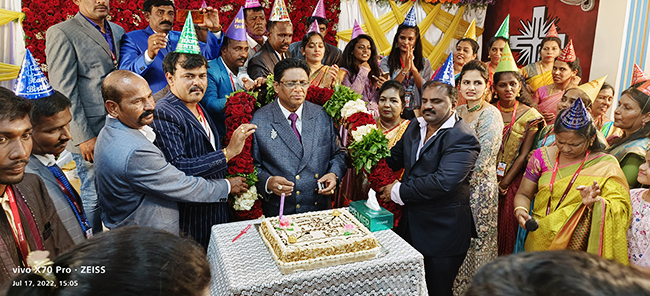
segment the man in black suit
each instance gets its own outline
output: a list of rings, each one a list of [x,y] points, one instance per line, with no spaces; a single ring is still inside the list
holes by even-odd
[[[284,59],[292,56],[288,50],[293,36],[293,29],[291,21],[269,21],[267,24],[267,29],[269,33],[268,40],[249,62],[247,71],[250,77],[254,80],[260,77],[266,77],[270,74],[273,74],[275,64]]]
[[[473,130],[454,113],[458,96],[457,90],[451,85],[436,81],[429,81],[423,85],[421,116],[411,122],[401,139],[391,150],[391,156],[385,160],[394,172],[405,168],[401,182],[396,181],[380,189],[380,198],[386,201],[391,200],[403,206],[403,216],[396,231],[424,256],[427,286],[430,295],[452,295],[452,285],[469,247],[471,237],[476,234],[469,203],[469,176],[480,151],[480,146]]]

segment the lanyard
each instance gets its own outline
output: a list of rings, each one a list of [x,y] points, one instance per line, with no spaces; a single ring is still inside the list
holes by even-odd
[[[508,140],[510,135],[510,132],[513,126],[516,119],[517,110],[519,102],[515,101],[514,109],[513,109],[511,121],[508,125],[508,126],[504,127],[503,133],[502,137],[504,138],[501,144],[500,151],[499,153],[503,156],[504,147]],[[497,105],[497,106],[500,112],[501,108],[500,101]]]
[[[210,142],[212,141],[211,136],[211,130],[209,127],[208,123],[202,110],[199,104],[196,105],[197,109],[197,110],[200,116],[199,120],[201,124],[204,128]]]
[[[543,141],[541,145],[542,147],[547,146],[545,145],[548,137],[552,132],[553,134],[554,128],[555,127],[551,127],[551,129],[544,137]],[[550,146],[552,146],[556,143],[554,143]]]
[[[10,187],[7,187],[6,193],[8,197],[9,202],[16,230],[14,234],[15,239],[18,247],[21,253],[23,261],[27,268],[27,258],[29,251],[20,216],[16,203],[16,200],[13,191]]]
[[[75,215],[81,226],[84,234],[87,234],[87,230],[91,228],[86,216],[78,202],[77,203],[76,195],[69,191],[67,187],[57,178],[56,179],[58,184],[60,188],[67,197],[69,204],[74,207],[75,211]],[[86,237],[89,238],[91,237]]]
[[[587,150],[585,157],[582,162],[578,169],[574,174],[563,194],[555,209],[556,210],[566,197],[570,189],[573,185],[577,177],[584,165],[589,156],[589,150]],[[550,185],[550,195],[548,201],[546,215],[548,216],[550,212],[551,204],[551,198],[554,184],[559,165],[559,160],[560,152],[558,147],[557,156],[553,170]]]

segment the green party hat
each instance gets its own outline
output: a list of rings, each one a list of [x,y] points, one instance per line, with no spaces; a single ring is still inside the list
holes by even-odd
[[[510,17],[509,13],[499,28],[497,32],[494,37],[503,37],[501,38],[509,39],[509,15]]]
[[[513,71],[517,72],[518,70],[517,66],[515,62],[510,48],[508,44],[506,43],[500,60],[494,73],[499,72],[506,72]]]
[[[175,52],[190,54],[202,54],[200,49],[191,15],[189,11],[179,39]]]

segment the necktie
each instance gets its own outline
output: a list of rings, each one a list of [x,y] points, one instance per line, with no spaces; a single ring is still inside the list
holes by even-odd
[[[72,208],[75,215],[82,228],[82,230],[86,235],[86,230],[90,228],[85,213],[81,207],[76,200],[74,193],[75,192],[73,188],[66,177],[61,169],[56,165],[46,167],[51,171],[55,177],[67,190],[69,194],[64,192],[69,204]]]
[[[301,138],[300,134],[297,129],[296,124],[297,118],[298,120],[298,115],[295,113],[291,113],[289,116],[289,120],[291,120],[291,126],[295,134],[298,138],[301,143]]]

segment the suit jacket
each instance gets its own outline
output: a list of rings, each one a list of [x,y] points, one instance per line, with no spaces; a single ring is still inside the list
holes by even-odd
[[[153,93],[155,93],[164,88],[167,84],[162,65],[164,59],[167,53],[174,51],[178,43],[181,32],[175,31],[170,31],[168,35],[169,42],[166,48],[160,49],[158,53],[154,58],[152,63],[148,65],[145,62],[145,55],[148,48],[148,37],[154,33],[150,26],[142,30],[132,31],[124,35],[121,40],[121,53],[120,68],[134,72],[144,77],[147,81]],[[218,37],[211,33],[207,35],[207,43],[199,42],[202,54],[209,60],[218,58],[222,41],[222,37]],[[220,36],[224,34],[219,33]]]
[[[201,105],[215,123],[220,136],[224,136],[226,132],[225,125],[225,114],[224,110],[226,101],[227,101],[226,96],[230,94],[234,91],[230,77],[221,57],[209,62],[208,75],[208,84],[203,98],[200,102]]]
[[[25,173],[23,180],[19,183],[10,187],[14,189],[14,193],[18,205],[18,209],[29,248],[33,251],[38,249],[34,238],[38,236],[42,242],[43,248],[50,252],[50,258],[55,258],[75,245],[57,214],[54,206],[47,192],[47,190],[41,178],[33,174]],[[25,267],[21,262],[21,256],[16,244],[13,232],[9,223],[7,216],[3,213],[0,217],[0,259],[2,263],[0,273],[0,285],[7,283],[10,279],[19,274],[14,274],[12,268],[20,266]],[[36,229],[32,229],[27,222],[27,215],[31,215],[34,220]],[[20,205],[21,203],[28,208],[30,213],[23,211]]]
[[[98,135],[105,122],[106,113],[101,92],[101,85],[105,77],[115,69],[109,45],[99,31],[88,22],[81,13],[77,13],[73,18],[50,27],[46,33],[46,51],[49,79],[54,89],[59,91],[71,100],[72,104],[71,110],[73,118],[69,128],[73,138],[67,148],[70,152],[81,153],[78,145]],[[109,22],[112,33],[116,59],[120,59],[120,41],[125,30],[115,23]]]
[[[44,181],[48,194],[52,201],[59,217],[75,244],[85,241],[86,239],[80,224],[67,198],[61,189],[59,184],[53,173],[39,160],[32,154],[26,167],[25,172],[37,175]],[[76,198],[82,208],[83,210],[83,205],[80,198]]]
[[[469,204],[469,177],[479,153],[480,145],[472,128],[455,114],[457,120],[453,128],[439,130],[437,134],[427,141],[421,150],[419,160],[415,160],[419,144],[421,140],[420,131],[421,123],[417,120],[412,120],[402,137],[391,150],[391,156],[385,160],[394,172],[404,168],[404,172],[399,190],[400,197],[404,203],[403,216],[397,231],[406,237],[413,246],[425,256],[436,257],[448,257],[468,252],[471,236],[476,232]]]
[[[276,216],[279,212],[280,197],[274,194],[266,194],[266,183],[268,178],[272,176],[282,176],[295,184],[293,194],[285,198],[284,214],[290,214],[327,209],[331,207],[331,197],[317,194],[317,180],[326,174],[331,172],[336,174],[338,178],[342,178],[347,168],[345,161],[345,151],[342,147],[332,120],[322,107],[305,101],[303,105],[302,126],[301,136],[302,144],[295,135],[288,121],[284,116],[277,100],[263,107],[254,113],[252,123],[259,127],[253,135],[252,146],[252,152],[254,163],[259,169],[257,191],[264,197],[263,208],[266,216]]]
[[[249,60],[248,64],[247,73],[253,80],[259,77],[266,77],[270,74],[274,74],[274,66],[280,61],[275,51],[269,43],[268,40],[257,53]],[[284,53],[286,58],[292,57],[291,53],[288,51]]]
[[[221,202],[228,193],[228,186],[225,180],[207,180],[199,177],[189,176],[166,161],[163,153],[138,130],[126,126],[117,119],[107,117],[105,126],[99,134],[95,151],[96,185],[104,224],[109,228],[130,225],[148,226],[168,231],[175,234],[179,233],[177,202]]]
[[[324,56],[322,62],[323,65],[331,66],[336,64],[338,65],[341,59],[342,51],[338,48],[328,43],[324,44],[325,49]],[[301,51],[301,41],[298,41],[291,44],[288,51],[291,52],[292,57],[298,58],[304,60],[305,58]]]

